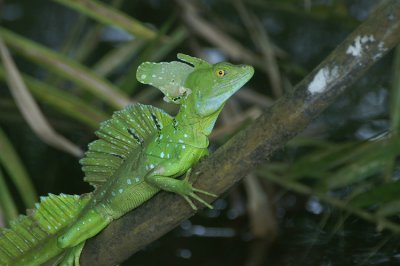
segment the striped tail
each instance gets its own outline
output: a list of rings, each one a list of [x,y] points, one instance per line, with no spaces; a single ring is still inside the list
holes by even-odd
[[[74,221],[78,214],[87,203],[91,196],[91,193],[83,196],[61,194],[57,195],[49,194],[48,197],[41,197],[41,202],[36,204],[36,208],[27,212],[27,216],[20,215],[16,220],[11,222],[10,228],[0,228],[0,265],[4,266],[19,265],[41,265],[46,262],[63,253],[64,250],[57,246],[57,239],[59,235],[63,233],[64,229]]]

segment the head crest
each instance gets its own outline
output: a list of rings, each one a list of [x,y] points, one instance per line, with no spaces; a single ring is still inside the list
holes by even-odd
[[[199,68],[212,66],[209,63],[201,59],[180,53],[176,56],[185,63],[176,61],[156,63],[150,62],[145,62],[140,65],[137,70],[136,77],[139,82],[153,86],[157,88],[165,95],[164,99],[165,101],[180,104],[185,97],[191,93],[190,89],[185,87],[185,82],[190,73]]]
[[[209,67],[212,65],[206,61],[199,58],[193,57],[182,53],[178,53],[177,56],[177,58],[181,60],[194,66],[195,70],[197,68]]]

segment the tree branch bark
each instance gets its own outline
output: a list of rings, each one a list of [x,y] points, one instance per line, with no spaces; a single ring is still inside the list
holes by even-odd
[[[252,124],[240,132],[209,157],[196,166],[193,172],[196,178],[195,186],[217,194],[222,194],[244,177],[248,171],[269,157],[275,151],[279,149],[288,141],[300,132],[341,94],[350,88],[351,84],[361,76],[372,65],[392,48],[400,42],[400,0],[390,0],[381,5],[373,14],[352,33],[317,67],[302,81],[295,88],[293,92],[282,97],[271,108],[267,110]],[[176,195],[162,192],[157,195],[150,201],[110,224],[103,232],[88,241],[82,255],[81,260],[82,265],[114,265],[120,263],[139,250],[160,237],[174,228],[182,221],[195,214],[183,199]]]

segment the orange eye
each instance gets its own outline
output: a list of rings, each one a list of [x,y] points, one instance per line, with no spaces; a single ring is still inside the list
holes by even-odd
[[[222,77],[225,76],[226,72],[224,70],[220,69],[219,68],[216,72],[216,74],[218,77]]]

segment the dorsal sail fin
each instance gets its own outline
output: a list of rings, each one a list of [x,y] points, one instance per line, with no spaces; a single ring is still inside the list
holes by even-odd
[[[53,246],[57,240],[57,236],[61,231],[75,220],[77,215],[90,199],[90,194],[83,196],[61,194],[57,195],[50,194],[46,197],[41,197],[41,202],[36,204],[36,208],[32,210],[28,210],[28,216],[20,215],[17,220],[12,221],[9,228],[0,228],[0,265],[30,265],[34,262],[38,265],[44,263],[55,256],[62,253],[63,250]]]
[[[100,138],[89,144],[89,148],[84,158],[80,160],[85,176],[84,180],[92,185],[96,188],[109,179],[131,153],[136,152],[140,152],[143,147],[147,144],[146,142],[165,126],[172,122],[172,117],[162,110],[149,105],[133,104],[119,111],[115,112],[110,120],[105,121],[100,124],[100,128],[95,134]]]

